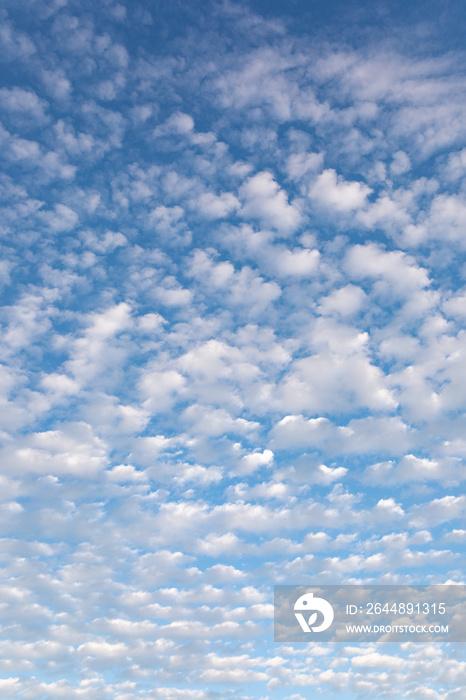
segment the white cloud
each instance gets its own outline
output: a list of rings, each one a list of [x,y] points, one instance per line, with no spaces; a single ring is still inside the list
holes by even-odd
[[[115,359],[120,355],[114,344],[115,336],[132,326],[131,311],[129,304],[124,302],[110,307],[106,310],[92,313],[87,317],[88,326],[83,335],[72,341],[70,357],[66,364],[67,369],[72,373],[77,381],[83,383],[92,380],[99,371],[103,371],[110,355]]]
[[[378,228],[382,228],[393,234],[398,234],[400,229],[404,231],[408,240],[414,243],[423,237],[423,229],[419,227],[417,229],[412,223],[412,219],[402,202],[397,202],[388,195],[383,194],[374,202],[369,204],[367,208],[357,213],[357,221],[361,223],[369,229]]]
[[[453,295],[444,302],[443,307],[444,311],[450,316],[461,319],[466,316],[466,292],[463,294],[461,289],[457,294]]]
[[[231,262],[214,262],[215,251],[204,251],[196,250],[189,263],[188,274],[196,280],[202,288],[210,292],[223,293],[223,301],[228,305],[243,306],[248,314],[259,314],[280,296],[281,290],[277,283],[267,281],[248,266],[243,267],[237,271]]]
[[[240,552],[242,548],[240,539],[233,533],[229,532],[221,535],[217,535],[213,533],[207,535],[204,539],[200,540],[196,543],[196,546],[201,553],[206,554],[213,557],[217,557],[226,553]]]
[[[390,168],[391,173],[395,176],[405,173],[410,170],[411,166],[410,160],[408,155],[403,151],[398,151],[393,155],[393,159]]]
[[[322,206],[334,209],[340,212],[350,212],[365,206],[368,196],[372,191],[370,187],[363,183],[354,181],[350,182],[347,181],[333,169],[327,169],[320,174],[310,188],[309,193],[310,198],[318,204]]]
[[[165,278],[163,286],[159,286],[154,289],[154,295],[164,306],[171,307],[186,306],[190,304],[192,300],[193,294],[191,290],[180,286],[174,278]]]
[[[27,473],[61,475],[71,474],[78,477],[87,478],[95,475],[103,469],[108,463],[107,449],[105,443],[93,435],[91,427],[84,423],[70,423],[57,430],[51,430],[32,434],[18,442],[16,446],[7,447],[3,449],[3,459],[7,470],[11,473]]]
[[[40,122],[44,120],[45,114],[46,103],[37,96],[33,91],[27,90],[17,87],[10,88],[0,88],[0,107],[10,112],[16,112],[20,115],[27,114]]]
[[[167,241],[175,243],[189,243],[191,239],[191,235],[184,219],[184,209],[177,205],[173,207],[168,207],[160,205],[151,211],[149,217],[149,221],[155,232],[160,236],[164,237]]]
[[[320,169],[323,163],[324,157],[322,153],[301,153],[303,152],[291,154],[287,159],[286,168],[289,177],[300,182],[308,173],[312,173]]]
[[[273,246],[263,252],[266,263],[280,276],[285,277],[305,277],[315,274],[318,268],[320,259],[320,255],[319,251],[315,249],[301,248],[287,249],[280,246]]]
[[[463,517],[466,505],[466,497],[462,495],[457,497],[448,495],[441,498],[434,499],[430,502],[414,506],[411,510],[410,519],[410,523],[412,527],[419,528],[427,527],[432,528],[441,523],[456,519]]]
[[[331,314],[335,313],[344,316],[350,316],[358,312],[366,301],[366,295],[361,288],[351,284],[349,284],[344,287],[335,290],[325,298],[322,298],[318,309],[322,314]]]
[[[148,407],[151,411],[154,414],[168,410],[176,400],[176,395],[185,393],[186,382],[185,378],[177,371],[172,369],[163,371],[157,370],[148,370],[143,373],[139,385],[140,391],[145,400],[144,405]]]
[[[102,640],[90,641],[83,644],[78,647],[77,652],[79,654],[88,657],[110,659],[121,659],[128,651],[128,647],[122,643],[109,643]]]
[[[239,201],[232,193],[226,192],[216,195],[210,192],[202,193],[194,204],[200,213],[208,219],[218,219],[225,218],[240,207]]]
[[[176,135],[186,135],[193,131],[194,127],[194,119],[189,115],[182,112],[176,112],[167,119],[165,123],[155,129],[154,134],[155,136]]]
[[[358,279],[368,278],[385,280],[391,293],[396,295],[412,293],[417,289],[422,289],[429,285],[430,281],[426,270],[418,266],[414,258],[401,251],[386,251],[375,244],[371,243],[364,245],[355,245],[348,251],[345,261],[345,265],[350,275]]]
[[[460,151],[451,153],[449,156],[448,161],[446,168],[446,173],[449,178],[454,180],[462,177],[466,169],[466,147]]]
[[[276,424],[273,430],[273,444],[280,448],[298,448],[315,444],[316,438],[318,442],[325,439],[332,434],[332,427],[330,421],[323,417],[306,420],[302,415],[287,415]]]
[[[281,189],[270,172],[264,171],[258,173],[249,179],[240,189],[239,195],[243,203],[241,214],[243,218],[257,220],[285,235],[297,230],[301,220],[301,215],[295,203],[290,204],[285,191]]]
[[[274,457],[273,453],[270,449],[266,449],[262,452],[258,451],[253,452],[242,457],[236,469],[236,473],[243,475],[251,474],[256,470],[264,466],[270,466]]]
[[[52,232],[57,233],[67,232],[73,230],[76,226],[78,224],[79,218],[78,214],[71,208],[66,205],[58,203],[54,205],[54,212],[44,212],[43,217]]]
[[[426,224],[428,232],[435,238],[446,238],[452,241],[462,243],[466,224],[466,202],[463,197],[456,195],[439,194],[433,199],[428,218]]]
[[[371,652],[358,656],[352,659],[352,665],[356,668],[390,668],[403,669],[406,664],[405,660],[403,659],[385,654],[374,652]]]
[[[44,375],[41,383],[44,387],[55,394],[61,395],[76,394],[79,389],[79,384],[67,375],[56,373]]]
[[[225,409],[216,409],[204,406],[193,404],[183,412],[182,417],[196,435],[218,436],[229,433],[238,434],[248,433],[259,427],[258,423],[253,421],[249,421],[243,418],[235,418],[228,413]]]
[[[107,472],[108,478],[113,482],[122,483],[135,481],[134,482],[146,481],[147,477],[146,477],[145,473],[135,469],[132,465],[125,465],[121,464],[114,467]]]
[[[183,484],[188,483],[192,483],[196,485],[206,486],[220,482],[223,477],[223,472],[221,468],[213,466],[214,467],[205,467],[198,465],[186,465],[184,470],[180,476],[175,477],[175,481]]]
[[[314,326],[313,341],[316,352],[304,358],[295,361],[278,386],[276,395],[283,412],[297,413],[305,411],[312,414],[332,411],[347,412],[349,407],[364,406],[374,410],[390,410],[396,407],[397,403],[392,391],[388,388],[386,380],[381,370],[368,357],[367,345],[369,338],[366,333],[359,333],[349,327],[322,319]]]
[[[52,70],[45,69],[42,73],[41,77],[47,91],[50,96],[58,100],[64,99],[68,97],[72,89],[71,84],[63,70],[58,69]]]
[[[87,245],[97,252],[102,253],[112,252],[118,248],[126,246],[128,242],[127,238],[119,232],[107,231],[103,236],[99,238],[90,232],[84,233]]]
[[[403,457],[396,465],[391,461],[372,465],[366,471],[366,477],[369,482],[376,483],[398,483],[421,482],[437,481],[443,484],[456,483],[464,479],[462,462],[458,459],[432,459],[417,457],[411,453]]]

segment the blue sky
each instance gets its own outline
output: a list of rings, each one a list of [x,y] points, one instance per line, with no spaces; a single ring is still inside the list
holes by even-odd
[[[458,700],[465,696],[466,664],[461,645],[281,645],[273,643],[273,584],[424,584],[464,582],[465,455],[466,171],[465,7],[458,3],[343,2],[104,2],[30,1],[2,3],[0,37],[3,84],[0,89],[1,193],[1,456],[2,540],[0,697],[195,700],[306,700],[311,697]]]

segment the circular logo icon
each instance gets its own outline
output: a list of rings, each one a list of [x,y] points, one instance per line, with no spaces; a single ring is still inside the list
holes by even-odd
[[[334,616],[334,610],[330,603],[325,599],[317,597],[311,592],[303,595],[298,598],[294,605],[295,616],[303,631],[307,633],[314,632],[321,632],[327,630],[333,622]],[[317,626],[316,623],[319,617],[320,612],[324,619]]]

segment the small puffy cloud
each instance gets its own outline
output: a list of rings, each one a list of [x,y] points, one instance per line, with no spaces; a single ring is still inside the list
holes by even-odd
[[[80,645],[77,649],[77,654],[88,657],[104,659],[110,659],[114,660],[123,658],[128,652],[128,647],[123,643],[111,643],[107,642],[102,639],[98,639],[94,641],[90,641]]]
[[[157,313],[148,313],[137,317],[136,322],[139,329],[144,333],[150,334],[161,329],[166,322],[163,316]]]
[[[114,397],[101,392],[90,392],[88,405],[83,410],[83,414],[87,421],[93,425],[98,429],[100,434],[110,437],[114,440],[118,440],[118,437],[128,436],[140,433],[146,426],[150,419],[150,415],[145,407],[141,407],[137,405],[126,404]]]
[[[443,497],[434,499],[432,501],[413,506],[410,510],[409,517],[411,527],[419,529],[428,528],[433,528],[442,523],[464,518],[466,511],[466,495],[456,496],[448,495]]]
[[[41,149],[38,143],[34,141],[21,138],[13,138],[10,142],[11,151],[15,160],[24,160],[33,162],[37,161],[41,154]]]
[[[403,507],[392,498],[388,498],[386,499],[380,499],[372,510],[372,514],[376,522],[383,522],[390,521],[401,518],[404,514]]]
[[[392,161],[390,165],[390,171],[392,175],[397,176],[405,173],[409,171],[411,167],[411,163],[408,155],[403,151],[397,151],[393,156]]]
[[[3,58],[7,61],[24,61],[30,58],[35,54],[37,50],[35,45],[26,33],[20,31],[5,19],[2,23],[0,34],[0,51]]]
[[[211,192],[205,192],[198,197],[192,204],[202,216],[211,220],[224,218],[228,216],[233,212],[239,209],[240,205],[238,199],[232,193],[226,192],[216,195]]]
[[[352,658],[351,663],[354,668],[375,669],[386,668],[395,669],[403,669],[406,664],[405,660],[401,658],[375,652],[369,652]]]
[[[120,464],[107,471],[107,476],[110,481],[117,483],[140,482],[145,482],[147,478],[146,474],[131,465]]]
[[[208,696],[201,690],[193,690],[179,689],[171,687],[165,687],[161,686],[151,690],[151,695],[154,700],[208,700]]]
[[[153,467],[154,463],[156,464],[159,457],[163,454],[170,451],[176,446],[178,441],[174,438],[166,437],[162,434],[145,437],[137,437],[132,443],[132,451],[129,457],[137,464],[141,464],[145,466]]]
[[[305,470],[307,474],[304,478],[305,483],[329,486],[334,482],[343,479],[348,472],[348,469],[341,467],[329,467],[324,464],[319,464],[313,468],[305,469],[300,469],[302,477]]]
[[[449,297],[443,304],[443,308],[447,315],[454,318],[461,319],[466,318],[466,292],[463,287],[463,290],[459,290],[459,292]]]
[[[72,156],[83,156],[92,153],[98,147],[98,143],[92,135],[88,133],[78,132],[74,129],[73,125],[60,118],[54,126],[55,138],[60,147]]]
[[[250,314],[258,314],[265,310],[269,305],[280,297],[281,289],[276,282],[267,281],[254,270],[247,266],[243,266],[240,270],[236,270],[232,263],[228,261],[215,262],[214,258],[216,251],[204,251],[196,250],[188,265],[188,274],[197,281],[201,288],[209,292],[223,292],[222,301],[228,306],[242,307]]]
[[[106,231],[103,236],[99,237],[90,232],[86,232],[84,236],[87,245],[96,252],[101,253],[110,253],[121,247],[128,245],[128,240],[121,232]]]
[[[205,467],[198,465],[185,465],[181,474],[175,477],[175,482],[182,484],[190,483],[190,484],[198,486],[207,486],[218,483],[223,479],[223,470],[219,467],[212,466],[210,467]]]
[[[164,305],[170,307],[182,307],[187,306],[191,303],[193,296],[192,290],[182,287],[172,278],[165,278],[164,285],[155,287],[153,291],[155,297]]]
[[[84,423],[71,423],[63,425],[59,430],[52,430],[31,434],[25,437],[14,446],[4,447],[2,460],[7,470],[12,473],[30,473],[48,475],[72,475],[77,477],[88,478],[103,470],[108,463],[107,450],[105,443],[94,435],[90,426]]]
[[[402,203],[397,202],[388,195],[382,194],[376,201],[368,205],[365,209],[358,212],[356,217],[357,221],[369,229],[378,228],[384,229],[391,233],[396,234],[400,229],[405,231],[406,237],[413,243],[423,235],[421,229],[414,226],[410,215],[406,210]]]
[[[236,685],[242,685],[247,683],[260,682],[260,681],[264,682],[269,680],[268,674],[250,669],[234,669],[228,670],[224,669],[220,670],[214,669],[204,670],[200,675],[201,681],[208,683],[226,683]]]
[[[121,331],[126,329],[132,324],[131,315],[131,307],[127,302],[122,303],[112,306],[105,310],[92,313],[89,316],[90,324],[85,335],[96,338],[107,338],[112,337]]]
[[[44,212],[41,216],[46,222],[50,230],[55,233],[59,233],[68,232],[74,229],[78,223],[80,217],[73,209],[66,205],[59,203],[54,206],[54,212]]]
[[[180,206],[167,207],[163,205],[159,205],[149,213],[149,223],[158,237],[168,242],[179,243],[189,243],[191,239],[191,235],[187,226],[185,219],[185,214],[184,209]]]
[[[220,288],[225,287],[235,278],[235,269],[232,263],[228,261],[224,261],[216,263],[214,260],[215,251],[211,251],[195,250],[188,264],[188,274],[192,277],[210,285],[214,288]]]
[[[365,470],[365,480],[371,483],[381,484],[386,483],[400,483],[437,481],[443,483],[459,482],[465,480],[464,468],[461,460],[452,458],[432,459],[418,457],[412,454],[407,454],[396,464],[392,461],[374,464]]]
[[[447,542],[456,542],[462,545],[466,540],[466,530],[462,529],[455,529],[443,535],[443,540]]]
[[[270,449],[266,449],[262,452],[258,451],[253,452],[242,457],[234,472],[241,475],[247,475],[251,474],[258,469],[262,467],[271,465],[274,455]]]
[[[320,169],[322,165],[324,157],[322,153],[294,153],[288,157],[286,164],[286,171],[291,180],[300,182],[307,175]]]
[[[289,234],[297,229],[301,221],[301,213],[295,204],[290,204],[286,192],[281,189],[270,172],[264,171],[258,173],[252,177],[240,188],[239,195],[243,203],[241,214],[242,218],[256,220],[284,234]]]
[[[311,186],[309,192],[311,200],[324,207],[329,208],[333,208],[340,212],[350,212],[365,206],[368,196],[372,191],[370,187],[363,183],[354,181],[350,182],[347,181],[333,169],[327,169],[322,172]]]
[[[456,180],[464,176],[466,169],[466,148],[464,148],[460,151],[449,154],[448,162],[445,169],[447,174],[448,178],[452,180]]]
[[[227,532],[220,535],[213,533],[208,534],[204,539],[197,541],[195,547],[200,553],[217,558],[218,557],[226,554],[230,556],[235,553],[241,553],[242,549],[242,544],[237,535],[231,532]]]
[[[227,72],[222,71],[220,77],[216,79],[214,84],[220,94],[221,103],[230,111],[239,110],[241,120],[245,112],[258,107],[266,110],[273,120],[285,121],[291,117],[292,109],[292,102],[295,91],[294,86],[288,81],[283,73],[283,68],[289,64],[287,59],[270,46],[263,46],[250,55],[244,65],[240,65]],[[274,35],[286,32],[281,21],[272,23],[261,16],[260,21],[266,32]],[[252,25],[257,25],[258,19],[253,16],[246,16],[244,29],[250,30]]]
[[[173,404],[177,400],[177,396],[186,393],[186,379],[177,371],[173,369],[159,370],[146,369],[142,371],[140,380],[138,385],[140,394],[144,400],[144,405],[154,414],[168,410]]]
[[[161,125],[154,130],[154,136],[186,135],[194,131],[194,119],[189,115],[182,112],[175,112]]]
[[[59,100],[66,99],[70,94],[72,90],[72,87],[70,82],[66,76],[63,70],[58,69],[52,70],[48,70],[44,69],[41,74],[41,78],[47,92],[52,98]]]
[[[229,583],[240,580],[245,578],[245,573],[230,565],[220,564],[216,564],[213,566],[208,568],[205,573],[208,580],[214,583]]]
[[[298,449],[321,443],[332,434],[332,424],[328,419],[323,417],[313,418],[307,420],[301,415],[287,415],[278,422],[274,427],[271,434],[272,434],[273,445],[280,449]]]
[[[428,217],[425,223],[428,233],[435,238],[440,239],[445,239],[462,243],[465,237],[464,233],[466,226],[466,201],[463,196],[455,195],[439,194],[433,199]]]
[[[369,243],[364,245],[358,244],[350,248],[346,255],[344,263],[345,268],[351,277],[358,279],[368,279],[383,280],[387,285],[387,293],[398,295],[412,293],[416,290],[423,289],[430,284],[429,276],[426,270],[418,265],[413,257],[399,250],[387,251],[374,243]]]
[[[125,82],[123,75],[119,75],[117,74],[115,79],[109,79],[101,81],[98,85],[95,90],[97,96],[99,100],[106,102],[107,101],[113,101],[117,96],[122,87],[124,86]]]
[[[357,406],[364,406],[374,410],[392,410],[397,404],[394,394],[388,387],[387,380],[380,368],[370,361],[366,347],[368,336],[364,333],[358,333],[348,327],[335,324],[329,320],[321,318],[317,323],[313,335],[314,344],[317,351],[309,356],[295,360],[276,388],[275,396],[283,412],[317,414],[335,410],[346,413],[353,410]]]
[[[193,404],[184,411],[181,418],[185,422],[196,435],[203,435],[213,437],[228,434],[247,434],[257,429],[260,425],[256,422],[247,420],[243,418],[235,418],[222,408],[217,409],[210,407]]]
[[[264,249],[262,253],[262,258],[266,268],[278,275],[280,277],[289,277],[294,278],[307,277],[315,274],[318,270],[321,257],[318,249],[298,248],[289,249],[282,246],[269,246]]]
[[[237,486],[234,491],[240,497],[244,494],[249,499],[269,500],[274,499],[283,500],[287,500],[291,493],[290,485],[277,481],[272,481],[270,482],[264,482],[256,484],[254,487],[242,490],[240,485]]]
[[[343,316],[350,316],[358,312],[367,300],[366,294],[360,287],[350,284],[335,290],[326,297],[322,298],[317,308],[320,313],[325,315],[336,314]]]
[[[17,113],[24,118],[26,115],[35,120],[42,122],[45,117],[44,111],[46,106],[45,102],[39,98],[33,91],[24,89],[17,87],[11,88],[0,88],[0,108],[8,112]]]
[[[72,374],[76,380],[82,384],[94,378],[98,372],[104,373],[108,367],[111,356],[114,362],[118,356],[122,361],[124,354],[116,347],[115,338],[118,334],[132,326],[131,308],[127,303],[123,302],[112,306],[102,311],[98,311],[88,314],[85,318],[88,323],[87,327],[81,336],[73,339],[70,343],[69,359],[65,364],[66,369]]]
[[[335,466],[330,467],[323,463],[317,458],[316,453],[307,454],[304,450],[309,444],[302,444],[300,447],[299,436],[294,443],[291,436],[284,436],[279,434],[276,428],[280,429],[280,424],[274,428],[271,434],[272,438],[271,444],[276,448],[277,452],[282,449],[294,452],[294,457],[288,456],[285,463],[287,465],[282,467],[283,461],[279,462],[278,470],[274,471],[274,478],[287,482],[310,485],[315,484],[328,486],[335,482],[342,480],[347,475],[348,471],[345,467]],[[313,444],[314,450],[317,445]]]
[[[76,394],[79,390],[79,384],[67,375],[56,373],[52,373],[43,376],[41,383],[45,388],[55,394],[62,395],[71,395]]]

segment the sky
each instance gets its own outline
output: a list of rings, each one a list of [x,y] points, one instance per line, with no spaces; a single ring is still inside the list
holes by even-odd
[[[281,644],[273,642],[273,585],[464,583],[466,414],[466,263],[466,106],[465,5],[457,2],[276,1],[162,1],[3,0],[0,13],[1,262],[1,470],[0,697],[9,699],[176,700],[306,700],[310,698],[460,700],[465,697],[466,661],[462,644]]]

